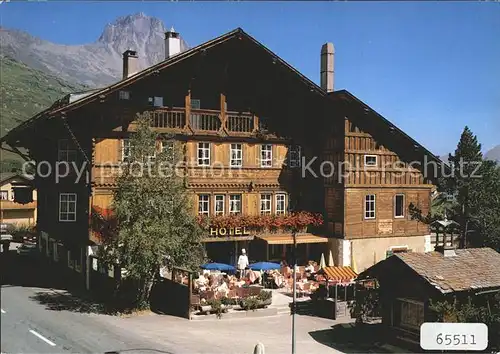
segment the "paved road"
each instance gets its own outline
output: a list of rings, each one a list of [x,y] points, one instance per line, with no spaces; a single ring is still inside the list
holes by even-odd
[[[124,351],[128,354],[133,354],[141,352],[155,353],[154,348],[160,352],[178,352],[173,348],[168,348],[164,342],[161,347],[153,341],[135,335],[129,331],[125,332],[114,326],[108,326],[101,319],[104,315],[81,313],[77,311],[48,309],[48,303],[39,299],[49,298],[60,299],[63,292],[61,284],[57,284],[57,279],[49,281],[44,277],[43,268],[36,263],[31,263],[12,252],[8,254],[0,254],[0,265],[2,285],[1,290],[1,353],[104,353],[110,351]],[[150,350],[137,350],[138,348]]]

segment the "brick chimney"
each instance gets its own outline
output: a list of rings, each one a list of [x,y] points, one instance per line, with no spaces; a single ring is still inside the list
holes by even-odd
[[[175,32],[174,28],[172,27],[170,31],[165,32],[165,59],[167,59],[181,52],[181,41],[179,33]]]
[[[138,59],[137,52],[132,50],[126,50],[123,54],[123,79],[125,79],[133,75],[138,72]]]
[[[335,51],[333,43],[324,43],[321,49],[321,58],[320,81],[320,85],[322,89],[329,93],[334,91],[334,55]]]

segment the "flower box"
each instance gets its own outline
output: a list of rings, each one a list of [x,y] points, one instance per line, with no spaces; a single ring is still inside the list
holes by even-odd
[[[284,215],[230,215],[206,217],[207,216],[198,216],[198,223],[204,228],[208,229],[209,227],[218,228],[231,228],[240,227],[258,233],[271,233],[294,232],[306,232],[309,226],[318,226],[323,224],[323,218],[321,214],[318,214],[303,211],[299,212]]]

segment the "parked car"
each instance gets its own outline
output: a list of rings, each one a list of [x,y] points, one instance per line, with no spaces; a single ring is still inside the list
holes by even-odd
[[[21,256],[34,256],[38,255],[38,248],[36,244],[32,243],[23,243],[23,244],[17,247],[17,254]]]
[[[9,224],[3,223],[0,226],[0,239],[2,246],[2,251],[4,252],[8,252],[9,250],[10,244],[13,240],[13,236],[9,233]]]

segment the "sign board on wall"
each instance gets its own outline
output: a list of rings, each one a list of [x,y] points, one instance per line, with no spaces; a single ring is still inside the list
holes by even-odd
[[[230,236],[246,236],[250,235],[245,226],[244,227],[224,228],[210,227],[210,234],[209,232],[210,237],[218,237],[223,236],[221,237]]]

